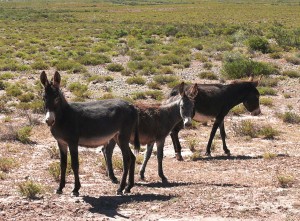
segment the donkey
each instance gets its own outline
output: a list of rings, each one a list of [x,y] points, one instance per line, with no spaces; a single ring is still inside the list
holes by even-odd
[[[139,111],[139,126],[138,126],[140,141],[142,145],[147,145],[147,149],[142,166],[140,170],[140,178],[144,180],[145,169],[152,152],[154,144],[155,142],[157,145],[158,173],[163,183],[168,181],[164,174],[162,166],[163,155],[163,151],[165,140],[175,125],[181,121],[183,121],[184,126],[190,126],[194,112],[194,99],[198,92],[196,84],[185,92],[184,89],[184,83],[182,82],[178,88],[180,95],[171,98],[168,104],[164,104],[160,106],[146,106],[142,104],[135,104]],[[116,142],[113,140],[103,148],[103,153],[106,160],[107,172],[112,182],[118,182],[114,174],[112,166],[112,154]],[[130,141],[133,142],[133,134]]]
[[[60,86],[61,78],[59,73],[55,72],[53,79],[49,82],[46,73],[43,71],[40,76],[40,80],[44,87],[44,100],[46,112],[46,118],[45,120],[58,144],[60,152],[60,160],[61,178],[59,186],[55,193],[62,194],[62,190],[65,186],[65,180],[67,161],[67,152],[69,147],[71,158],[71,164],[74,174],[75,182],[75,186],[72,193],[75,197],[79,195],[80,184],[79,177],[78,145],[86,147],[96,147],[101,146],[107,143],[112,139],[120,146],[123,157],[123,173],[122,180],[116,194],[121,194],[125,188],[124,193],[129,193],[134,184],[134,179],[135,157],[131,151],[129,145],[130,135],[134,134],[133,142],[136,150],[140,148],[138,129],[138,113],[136,108],[128,102],[117,99],[113,99],[91,102],[68,103],[60,90]],[[127,175],[129,170],[129,175],[128,184],[125,189]]]
[[[229,157],[230,152],[226,144],[225,139],[226,135],[224,125],[224,118],[233,107],[241,103],[243,103],[245,107],[251,114],[255,116],[261,113],[259,102],[259,97],[260,95],[256,87],[258,86],[259,80],[254,82],[252,77],[249,81],[239,82],[235,82],[227,85],[215,84],[199,84],[197,88],[198,92],[195,98],[195,114],[193,119],[200,122],[206,122],[211,119],[215,119],[210,135],[206,150],[206,155],[211,157],[211,145],[217,129],[219,128],[223,144],[223,150]],[[178,137],[178,133],[183,127],[183,123],[181,120],[174,128],[171,133],[171,136],[175,151],[177,160],[183,160],[181,153],[181,146]],[[176,96],[180,91],[180,86],[178,85],[171,90],[170,97]],[[193,85],[186,85],[184,90],[189,90]]]

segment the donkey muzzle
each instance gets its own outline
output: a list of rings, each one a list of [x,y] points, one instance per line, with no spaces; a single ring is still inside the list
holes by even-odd
[[[192,120],[189,116],[188,118],[184,118],[183,123],[184,123],[184,127],[188,127],[192,126]]]
[[[252,117],[253,116],[256,116],[262,113],[261,112],[260,107],[259,106],[258,108],[251,112]]]
[[[45,121],[46,122],[48,126],[53,126],[55,122],[55,116],[54,112],[49,112],[49,110],[46,114]]]

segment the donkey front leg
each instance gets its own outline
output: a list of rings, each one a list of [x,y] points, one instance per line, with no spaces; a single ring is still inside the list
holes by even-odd
[[[129,172],[128,185],[126,187],[124,192],[126,193],[130,193],[131,188],[134,186],[134,176],[135,166],[136,158],[135,156],[129,148],[128,152],[129,150],[130,160],[130,165]]]
[[[112,157],[113,151],[115,147],[116,143],[114,140],[115,139],[111,139],[108,144],[105,145],[102,149],[103,154],[105,159],[106,165],[106,171],[108,176],[113,183],[118,183],[118,181],[114,174],[112,162]]]
[[[145,174],[145,170],[147,163],[151,156],[154,144],[155,143],[149,143],[151,144],[147,144],[147,148],[146,152],[144,156],[144,159],[142,165],[140,169],[140,179],[143,180],[145,179],[144,172]]]
[[[69,147],[71,158],[71,163],[72,169],[74,173],[75,183],[74,190],[73,188],[72,195],[75,196],[79,196],[79,190],[81,186],[79,178],[79,167],[78,150],[78,145],[77,143],[75,144],[70,144]]]
[[[60,153],[60,168],[61,172],[60,183],[58,189],[56,191],[57,194],[62,194],[63,192],[62,190],[65,186],[65,180],[67,164],[67,158],[68,146],[60,143],[58,142],[59,149]]]
[[[163,151],[165,140],[164,138],[163,140],[159,141],[156,142],[157,146],[157,152],[158,168],[158,172],[159,176],[161,179],[163,183],[167,183],[168,182],[166,177],[164,176],[162,164],[163,158]]]
[[[217,118],[214,123],[210,134],[209,140],[207,146],[205,155],[211,157],[211,148],[212,142],[214,138],[216,131],[220,125],[223,121],[224,118],[221,119],[221,120],[218,118]]]
[[[228,155],[229,157],[230,155],[230,151],[227,147],[225,139],[226,139],[226,136],[224,124],[224,120],[223,120],[219,127],[220,131],[220,133],[222,140],[224,153]]]
[[[171,135],[172,142],[174,147],[176,158],[179,161],[183,161],[183,158],[181,154],[181,148],[182,150],[181,144],[180,144],[178,135],[180,130],[183,128],[183,121],[182,121],[176,125],[171,132],[170,137]]]

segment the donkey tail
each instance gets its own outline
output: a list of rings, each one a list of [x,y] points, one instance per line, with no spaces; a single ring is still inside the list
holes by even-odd
[[[137,119],[135,123],[134,132],[134,151],[135,155],[138,155],[140,150],[140,146],[139,133],[139,115],[137,112]]]

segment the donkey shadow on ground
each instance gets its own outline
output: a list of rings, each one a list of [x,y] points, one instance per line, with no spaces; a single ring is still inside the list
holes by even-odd
[[[108,217],[115,218],[120,217],[125,219],[129,219],[131,217],[128,217],[119,213],[118,210],[121,205],[131,203],[147,202],[158,201],[162,201],[162,202],[171,200],[173,198],[177,196],[173,195],[175,196],[170,196],[158,194],[135,194],[137,195],[133,195],[111,196],[99,196],[101,197],[84,196],[83,199],[85,202],[91,205],[91,208],[88,210],[92,213],[97,213],[102,214]]]
[[[234,156],[229,156],[221,155],[223,156],[207,157],[201,157],[193,159],[193,161],[205,161],[222,160],[250,160],[261,159],[265,157],[261,155],[255,156],[240,155]],[[277,154],[276,157],[289,157],[289,155],[285,154]]]

